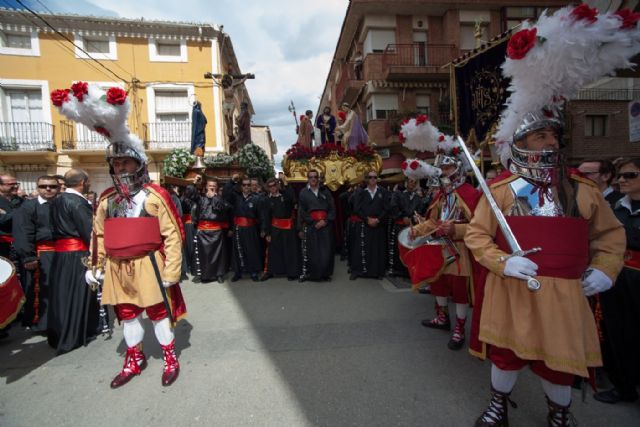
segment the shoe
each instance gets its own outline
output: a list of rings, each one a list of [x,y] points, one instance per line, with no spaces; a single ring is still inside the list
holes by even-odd
[[[349,279],[350,280],[352,281],[357,279],[358,277],[359,276],[355,273],[351,273]]]
[[[613,404],[620,402],[635,402],[638,398],[637,392],[635,395],[624,395],[619,392],[615,387],[611,389],[606,391],[598,392],[593,395],[594,399],[604,403]]]
[[[200,276],[195,276],[192,280],[193,283],[201,283],[202,281]]]
[[[431,294],[431,291],[430,286],[427,285],[427,286],[420,288],[419,287],[418,293],[421,294]]]
[[[257,273],[254,273],[250,275],[250,276],[252,280],[252,281],[256,282],[260,281],[260,278],[259,278]]]
[[[260,282],[265,281],[273,277],[273,275],[268,273],[264,273],[260,276],[259,280],[262,281]]]
[[[167,386],[171,385],[178,377],[180,368],[179,363],[177,357],[175,353],[175,340],[169,344],[165,346],[161,345],[163,353],[164,364],[164,368],[162,376],[162,385]]]
[[[147,367],[147,362],[144,353],[136,346],[128,348],[125,357],[124,365],[122,370],[112,381],[110,384],[111,389],[119,388],[127,383],[135,376],[139,375]]]
[[[456,317],[456,324],[453,331],[450,341],[448,343],[448,348],[451,350],[459,350],[463,347],[465,340],[465,328],[466,318],[461,319]]]
[[[435,306],[436,312],[436,317],[433,319],[425,319],[421,321],[422,326],[435,329],[450,330],[450,321],[448,311],[448,307],[441,307],[436,302]]]
[[[510,393],[503,393],[498,391],[491,387],[491,399],[488,407],[487,408],[476,421],[474,425],[476,427],[489,427],[498,426],[507,427],[509,426],[508,417],[508,404],[513,408],[517,408],[517,406],[509,397]]]
[[[571,404],[564,406],[557,404],[551,401],[548,396],[544,395],[547,401],[548,408],[547,423],[549,427],[554,427],[577,426],[577,422],[572,414],[569,410]]]
[[[221,284],[225,283],[224,282],[224,276],[220,275],[222,276],[218,276],[217,278],[217,282]]]
[[[236,282],[241,279],[241,274],[237,273],[235,273],[231,279],[231,282]]]

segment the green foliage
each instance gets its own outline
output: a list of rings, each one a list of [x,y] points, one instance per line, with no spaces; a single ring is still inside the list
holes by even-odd
[[[164,159],[163,166],[163,172],[165,176],[169,176],[182,178],[186,172],[187,168],[195,161],[195,156],[192,155],[188,149],[182,148],[177,148],[172,150],[170,154]]]

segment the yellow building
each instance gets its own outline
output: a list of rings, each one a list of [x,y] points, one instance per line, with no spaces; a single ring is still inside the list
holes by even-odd
[[[91,17],[87,16],[40,14],[46,23],[25,11],[0,9],[0,170],[14,174],[27,192],[34,191],[36,177],[45,174],[62,174],[71,167],[81,167],[90,173],[93,190],[99,192],[111,185],[104,158],[106,143],[103,137],[84,126],[65,120],[51,103],[49,95],[53,89],[68,88],[76,81],[85,81],[106,87],[119,85],[128,91],[131,103],[129,128],[146,142],[151,179],[161,180],[162,160],[175,147],[191,147],[191,114],[194,103],[199,102],[208,121],[206,128],[206,152],[210,154],[227,151],[229,139],[233,137],[233,125],[241,101],[251,103],[244,84],[240,84],[225,94],[219,84],[221,79],[204,79],[205,72],[239,74],[240,70],[230,38],[215,25],[205,24]]]

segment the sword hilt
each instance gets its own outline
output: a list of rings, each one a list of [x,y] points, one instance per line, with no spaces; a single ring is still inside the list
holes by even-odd
[[[516,256],[524,257],[530,254],[536,253],[541,251],[543,249],[540,247],[536,247],[526,250],[518,250],[507,256],[501,256],[499,259],[500,262],[504,262],[510,258]],[[527,286],[528,290],[533,292],[538,290],[541,288],[541,284],[535,277],[530,277],[527,281]]]

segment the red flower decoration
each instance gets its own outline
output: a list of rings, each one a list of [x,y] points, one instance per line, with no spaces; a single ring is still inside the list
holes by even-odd
[[[338,113],[338,117],[342,120],[346,120],[346,113],[343,111],[339,111]]]
[[[636,28],[638,20],[640,20],[640,13],[636,13],[629,9],[622,9],[614,14],[619,17],[622,21],[621,29],[625,29]]]
[[[441,134],[438,138],[438,141],[441,142],[445,140],[445,136]]]
[[[417,160],[413,160],[410,164],[409,166],[412,170],[416,170],[419,166],[419,162]]]
[[[577,21],[581,20],[585,20],[590,23],[594,23],[597,19],[598,11],[596,8],[590,8],[587,4],[583,4],[573,9],[569,15]]]
[[[402,125],[406,125],[409,121],[410,120],[406,118],[402,121]]]
[[[118,87],[112,87],[107,90],[106,100],[109,104],[116,105],[122,105],[125,103],[127,95],[126,91]]]
[[[50,97],[53,104],[57,107],[61,107],[63,103],[69,100],[69,96],[68,95],[70,91],[69,89],[59,89],[52,91]]]
[[[456,156],[460,154],[460,148],[458,147],[454,147],[452,150],[452,154]]]
[[[507,50],[507,56],[511,59],[518,60],[524,58],[529,50],[535,46],[536,40],[537,28],[531,29],[524,29],[518,32],[511,37],[508,43]]]
[[[428,122],[428,116],[423,114],[422,115],[418,115],[416,119],[416,124],[418,125],[426,122],[427,120]]]
[[[83,100],[84,95],[88,93],[88,84],[89,83],[80,81],[75,83],[71,86],[71,90],[76,98],[78,99],[78,101],[82,102]]]
[[[95,126],[94,129],[96,132],[108,138],[111,136],[109,131],[105,128],[101,126]]]
[[[406,142],[406,138],[402,132],[400,132],[399,135],[399,139],[400,143],[404,144]]]
[[[409,166],[408,165],[407,161],[403,161],[401,164],[401,169],[403,170],[407,170],[405,169]]]

